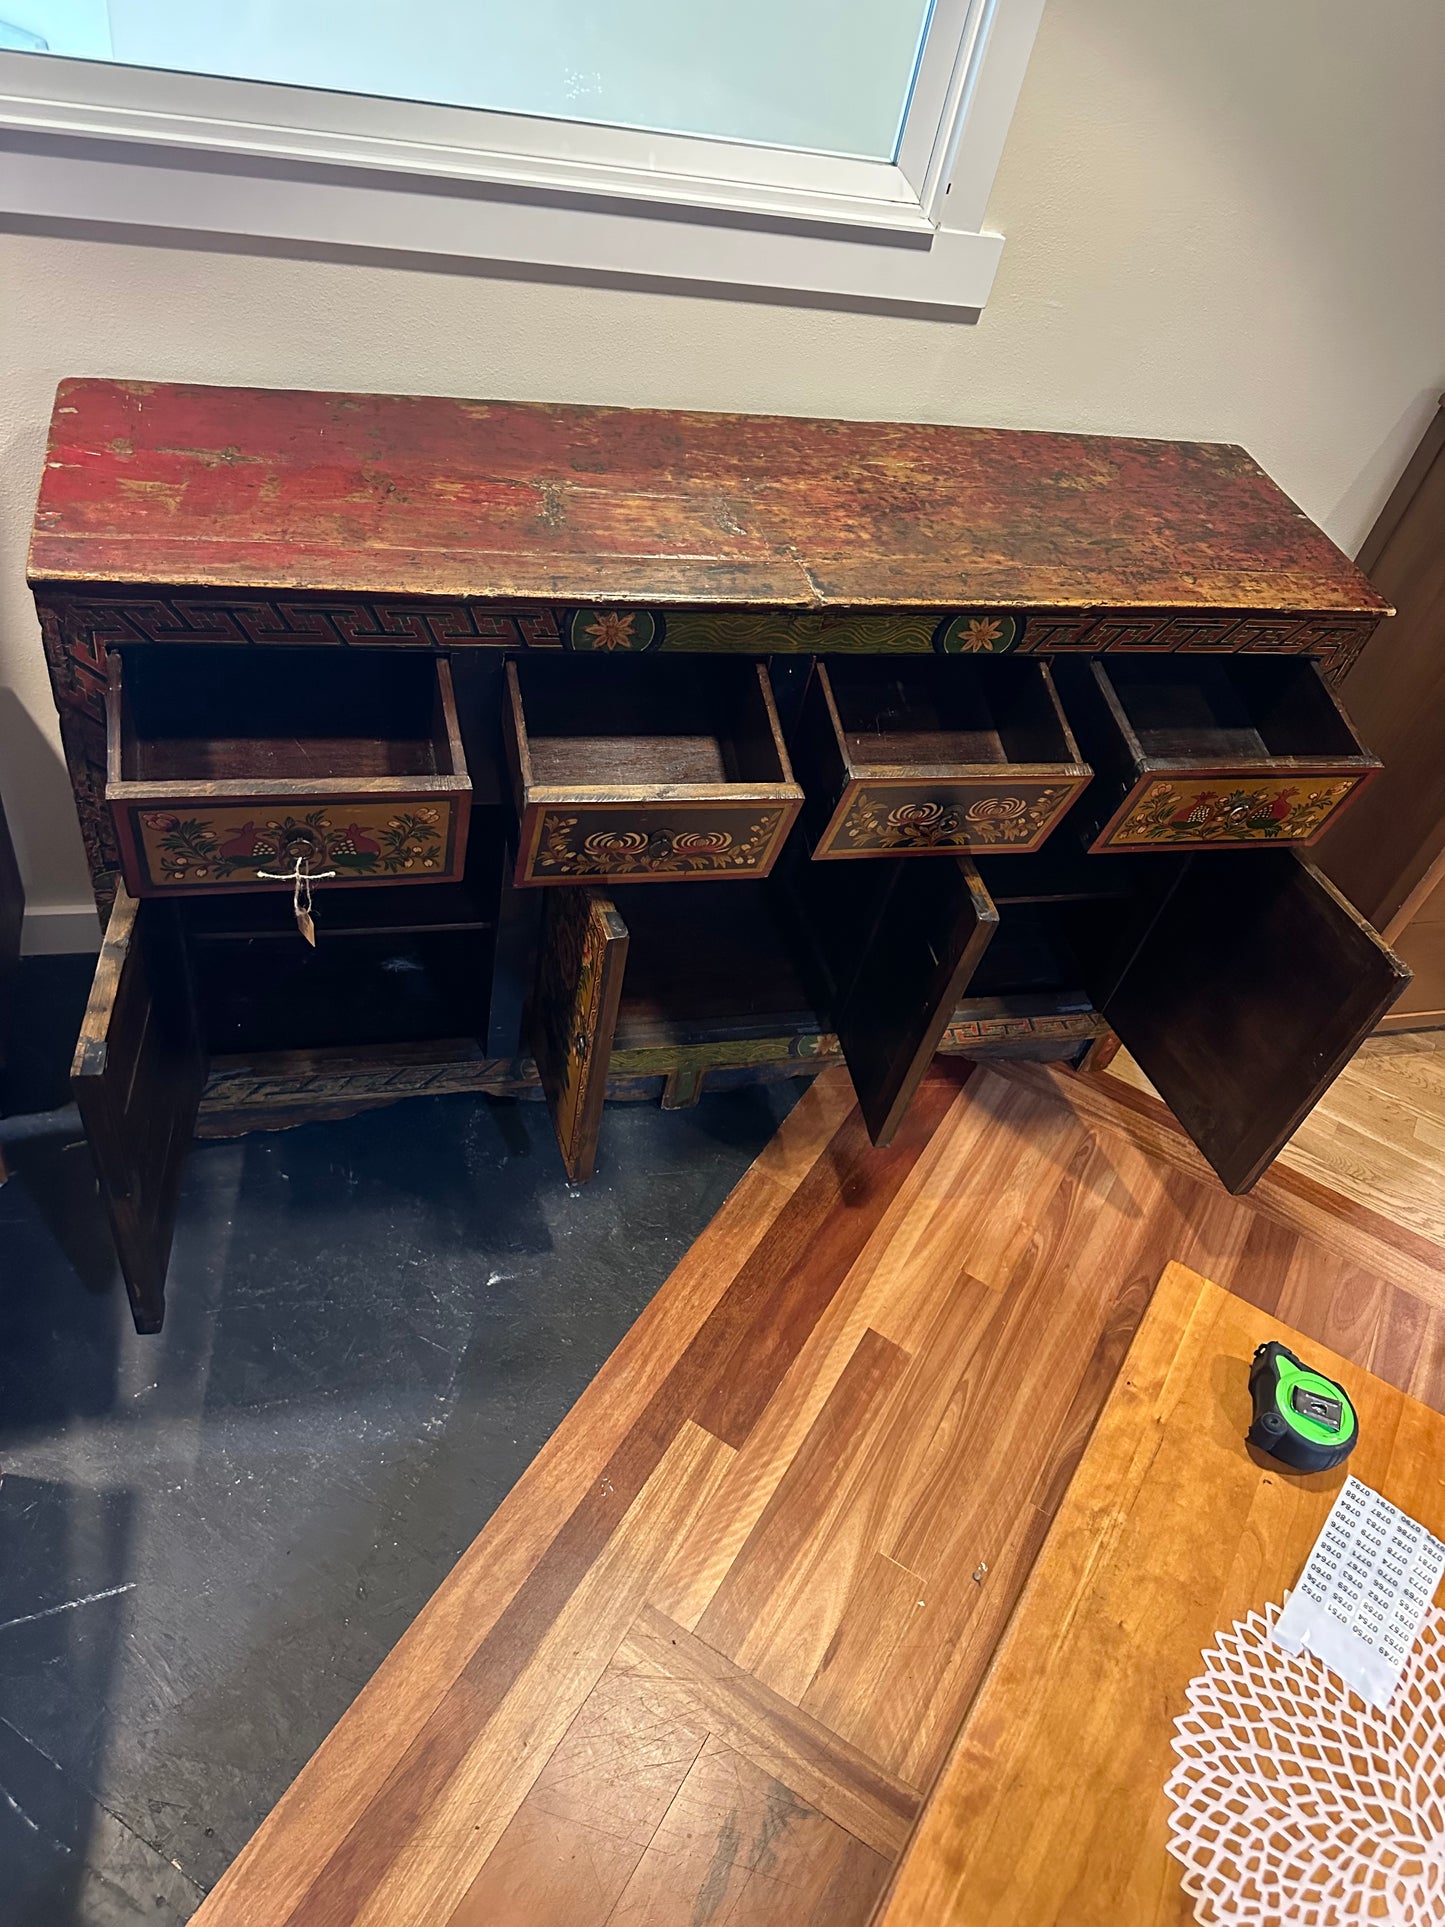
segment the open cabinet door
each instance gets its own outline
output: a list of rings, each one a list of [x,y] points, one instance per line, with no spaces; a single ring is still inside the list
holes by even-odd
[[[118,888],[72,1065],[72,1089],[82,1116],[138,1332],[158,1332],[164,1316],[164,1289],[182,1172],[207,1072],[176,905],[134,899]]]
[[[802,941],[811,949],[818,999],[838,1038],[872,1142],[881,1148],[891,1143],[955,1008],[998,926],[998,913],[972,860],[958,855],[862,862],[811,862],[793,860],[780,886],[788,892],[787,912]]]
[[[1112,989],[1098,999],[1107,1020],[1231,1193],[1246,1192],[1264,1171],[1409,981],[1409,972],[1369,925],[1317,870],[1289,850],[1193,855]]]
[[[628,945],[627,927],[608,897],[590,888],[556,888],[546,892],[530,1021],[531,1044],[568,1176],[574,1183],[588,1180],[593,1172]]]

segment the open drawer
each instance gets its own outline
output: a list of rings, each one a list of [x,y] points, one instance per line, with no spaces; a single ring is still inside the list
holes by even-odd
[[[1045,662],[1029,659],[840,657],[816,662],[792,745],[794,762],[807,797],[803,831],[815,859],[882,858],[992,849],[1037,850],[1089,779]]]
[[[1098,774],[1081,809],[1087,839],[1094,850],[1204,849],[1222,845],[1314,844],[1339,810],[1381,766],[1363,746],[1313,661],[1305,659],[1138,655],[1056,664],[1059,689],[1086,755]]]
[[[516,880],[519,885],[675,881],[681,878],[748,879],[768,874],[803,801],[789,764],[765,670],[751,659],[684,657],[615,661],[571,654],[508,661],[504,727],[520,826]]]
[[[457,720],[449,664],[442,656],[404,652],[171,645],[110,654],[106,798],[115,824],[128,891],[138,896],[283,889],[298,866],[319,883],[427,883],[460,878],[464,871],[471,790]]]
[[[478,874],[470,882],[426,891],[336,890],[317,906],[318,942],[314,950],[298,936],[287,903],[267,896],[158,902],[117,891],[72,1066],[72,1088],[84,1122],[138,1331],[160,1330],[167,1268],[184,1161],[211,1064],[244,1061],[258,1071],[294,1075],[299,1057],[319,1071],[332,1053],[349,1061],[379,1049],[390,1063],[411,1053],[465,1055],[486,1027],[495,932],[495,908]],[[479,848],[474,872],[500,862],[500,848]]]

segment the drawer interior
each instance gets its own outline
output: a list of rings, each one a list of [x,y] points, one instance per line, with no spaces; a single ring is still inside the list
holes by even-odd
[[[1206,660],[1141,656],[1133,658],[1116,657],[1093,666],[1109,688],[1143,755],[1151,760],[1217,763],[1304,757],[1356,757],[1360,752],[1356,738],[1312,663],[1304,660]]]
[[[1051,690],[1044,665],[1032,662],[982,661],[966,657],[901,660],[857,657],[827,659],[826,668],[847,758],[855,768],[897,769],[941,765],[989,765],[1074,762],[1076,755]]]
[[[458,773],[441,697],[441,675],[435,657],[408,652],[251,647],[166,645],[123,652],[120,686],[120,780],[132,782],[255,782],[450,775]]]
[[[693,657],[615,660],[572,654],[564,659],[525,659],[513,662],[532,785],[560,789],[644,785],[776,784],[790,780],[754,662]]]

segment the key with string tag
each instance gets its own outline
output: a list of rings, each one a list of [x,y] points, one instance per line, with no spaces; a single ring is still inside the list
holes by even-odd
[[[313,915],[312,885],[315,880],[333,879],[337,873],[333,870],[313,872],[306,867],[305,858],[297,855],[293,872],[275,873],[257,870],[257,877],[264,880],[289,881],[293,882],[293,911],[298,929],[307,943],[314,949],[317,945]]]

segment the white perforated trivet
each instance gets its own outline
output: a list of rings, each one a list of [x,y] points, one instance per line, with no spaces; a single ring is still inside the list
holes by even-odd
[[[1445,1927],[1445,1614],[1431,1607],[1388,1711],[1377,1712],[1307,1651],[1293,1656],[1274,1646],[1269,1635],[1280,1608],[1273,1605],[1238,1622],[1203,1655],[1204,1670],[1187,1688],[1188,1711],[1175,1722],[1174,1750],[1179,1761],[1165,1788],[1172,1808],[1169,1850],[1184,1865],[1183,1884],[1206,1927]]]

